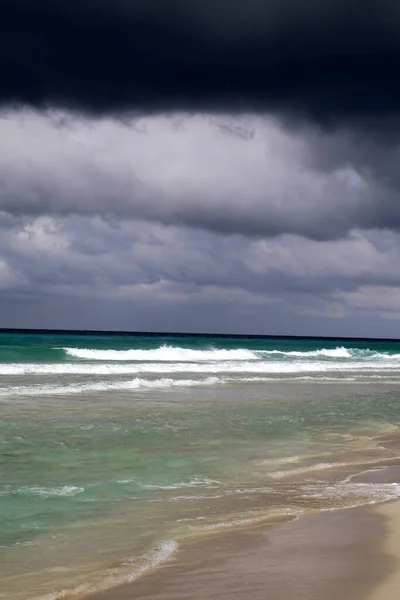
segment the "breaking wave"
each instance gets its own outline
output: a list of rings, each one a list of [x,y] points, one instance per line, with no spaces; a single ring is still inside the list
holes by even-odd
[[[196,350],[178,347],[168,346],[164,345],[156,349],[144,350],[140,349],[120,350],[102,350],[71,348],[64,348],[64,351],[70,356],[76,358],[90,360],[113,361],[186,361],[204,361],[227,360],[250,360],[259,358],[256,352],[247,349],[219,350]]]
[[[284,359],[307,359],[312,358],[323,359],[392,360],[400,362],[400,354],[380,353],[365,349],[356,349],[341,347],[330,349],[325,348],[309,351],[258,350],[242,349],[213,349],[201,350],[163,345],[156,349],[138,349],[120,350],[110,349],[104,350],[83,348],[63,348],[67,356],[83,360],[98,361],[112,361],[144,362],[148,361],[169,362],[189,362],[240,361],[252,361]]]
[[[40,596],[38,596],[33,600],[57,600],[62,598],[92,595],[92,594],[106,591],[120,585],[134,582],[151,569],[168,560],[178,550],[178,543],[174,540],[164,540],[157,546],[139,558],[135,558],[130,561],[128,560],[122,564],[113,568],[108,568],[103,574],[92,582],[82,583],[71,589],[66,589]]]
[[[126,364],[110,363],[99,364],[93,363],[67,363],[27,364],[16,363],[10,364],[0,364],[0,375],[102,375],[106,376],[119,375],[161,374],[197,373],[210,374],[233,373],[269,374],[324,373],[346,371],[354,372],[391,371],[400,369],[400,364],[399,360],[389,361],[355,361],[347,363],[335,361],[330,362],[306,361],[285,361],[243,361],[199,363],[130,363]]]
[[[220,382],[217,378],[212,377],[202,380],[173,379],[165,378],[153,380],[149,380],[137,378],[129,381],[118,382],[112,381],[94,382],[61,386],[50,385],[23,386],[19,386],[4,388],[0,388],[0,396],[34,396],[61,395],[82,394],[86,392],[99,392],[111,390],[127,390],[150,389],[178,387],[178,388],[205,385],[212,385]]]
[[[152,389],[188,388],[194,386],[222,385],[232,383],[244,384],[283,381],[365,383],[374,382],[400,383],[400,353],[381,352],[365,349],[339,347],[310,350],[265,350],[244,348],[240,349],[195,349],[164,345],[154,349],[103,350],[95,349],[64,348],[60,359],[60,348],[56,349],[58,362],[18,362],[0,363],[0,376],[9,378],[0,389],[0,397],[66,395],[109,391],[130,391]]]
[[[40,397],[44,396],[81,395],[96,392],[119,391],[132,392],[150,390],[162,390],[208,386],[214,386],[230,384],[272,383],[283,382],[346,383],[362,383],[369,384],[375,382],[400,385],[400,376],[390,376],[383,374],[361,377],[333,376],[327,376],[313,375],[305,376],[245,377],[209,377],[201,379],[181,379],[163,378],[150,380],[141,378],[136,378],[126,381],[113,381],[113,380],[66,385],[38,384],[33,386],[25,385],[0,388],[0,397],[5,398],[19,396],[33,396]]]

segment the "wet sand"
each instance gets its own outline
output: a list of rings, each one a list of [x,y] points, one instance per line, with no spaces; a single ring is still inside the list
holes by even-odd
[[[186,540],[172,559],[132,584],[119,587],[93,596],[97,600],[215,600],[219,599],[250,600],[346,600],[367,599],[377,589],[371,600],[391,600],[400,596],[379,596],[379,586],[384,586],[391,579],[397,561],[392,556],[392,547],[387,546],[387,532],[388,518],[367,506],[353,509],[321,512],[304,516],[294,521],[268,527],[262,526],[215,534],[199,539]],[[397,525],[400,532],[400,503],[395,503]]]
[[[400,596],[400,500],[378,504],[332,510],[311,511],[294,520],[282,517],[280,522],[272,525],[265,522],[239,528],[198,534],[182,539],[178,549],[169,560],[150,570],[135,581],[91,596],[93,600],[255,600],[398,600]],[[352,482],[365,483],[388,484],[400,482],[400,465],[368,469],[352,477]]]
[[[383,549],[383,553],[391,557],[391,563],[392,567],[390,575],[379,585],[374,589],[369,600],[398,600],[400,597],[400,500],[382,505],[376,508],[375,513],[384,518],[386,522],[387,533],[384,539]]]

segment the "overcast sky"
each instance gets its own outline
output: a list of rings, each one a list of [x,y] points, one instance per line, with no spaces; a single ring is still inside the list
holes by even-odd
[[[400,337],[400,79],[400,9],[395,1],[253,0],[86,0],[2,0],[0,18],[0,327],[21,327]]]

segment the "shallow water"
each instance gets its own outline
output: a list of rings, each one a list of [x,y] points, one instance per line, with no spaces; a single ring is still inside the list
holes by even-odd
[[[400,463],[400,446],[380,443],[387,435],[396,438],[400,419],[400,343],[291,340],[90,336],[0,334],[0,547],[1,574],[0,598],[54,597],[61,589],[99,590],[134,578],[175,551],[182,536],[203,534],[216,529],[292,516],[318,508],[333,508],[383,500],[400,496],[400,486],[395,483],[362,483],[351,476],[369,467]]]

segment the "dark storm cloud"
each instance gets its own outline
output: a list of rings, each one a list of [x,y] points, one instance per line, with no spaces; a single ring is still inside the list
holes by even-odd
[[[326,124],[355,119],[377,118],[397,114],[400,106],[400,85],[398,75],[400,60],[400,10],[395,0],[318,0],[84,0],[3,0],[0,9],[0,103],[74,108],[95,114],[137,110],[162,112],[167,110],[236,111],[275,111],[304,116]]]

